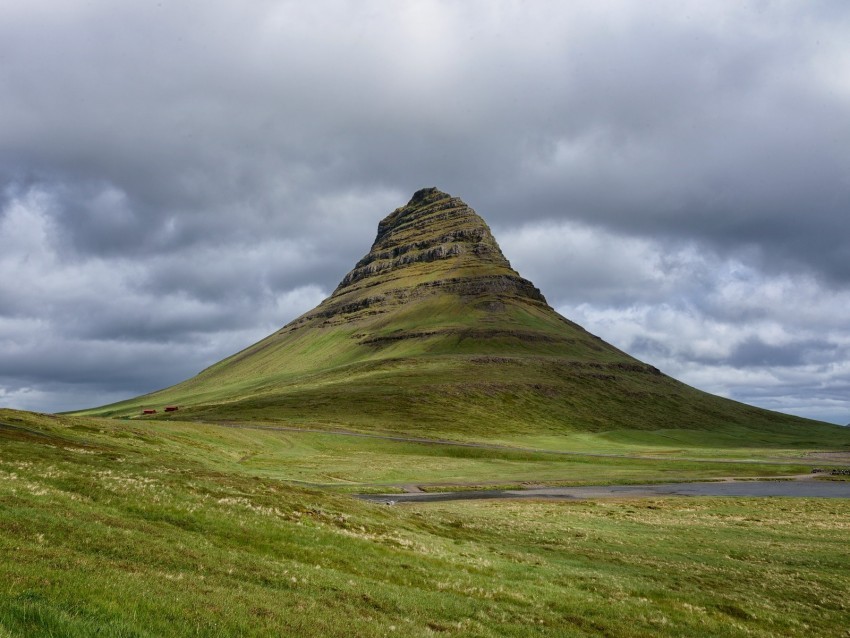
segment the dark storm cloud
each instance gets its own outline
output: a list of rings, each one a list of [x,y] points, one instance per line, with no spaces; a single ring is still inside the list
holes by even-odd
[[[378,220],[423,186],[434,185],[464,198],[492,223],[515,266],[538,284],[555,306],[610,328],[619,345],[666,343],[673,367],[711,385],[685,364],[766,365],[782,361],[781,349],[794,342],[787,369],[805,369],[822,343],[845,348],[850,329],[838,306],[850,284],[850,255],[844,227],[850,195],[850,9],[845,3],[631,2],[328,2],[174,3],[34,0],[3,8],[0,32],[0,339],[3,349],[34,347],[32,360],[5,358],[6,396],[27,406],[72,395],[64,342],[78,342],[91,359],[77,381],[117,378],[108,347],[171,345],[127,357],[148,357],[121,387],[132,394],[172,382],[156,370],[175,369],[168,356],[179,352],[184,376],[274,329],[319,301],[370,246]],[[808,309],[785,318],[778,308],[787,303]],[[708,329],[716,345],[697,338]],[[83,391],[96,404],[94,384]]]
[[[835,345],[827,341],[807,340],[780,345],[767,344],[757,336],[751,336],[737,346],[725,362],[734,367],[793,367],[825,360],[830,360],[835,354]]]
[[[61,222],[82,251],[174,248],[227,232],[300,231],[311,210],[310,192],[387,184],[410,191],[427,179],[477,202],[497,221],[521,214],[529,218],[570,216],[650,235],[700,236],[722,244],[759,243],[770,260],[798,260],[839,278],[846,275],[846,249],[836,236],[850,191],[847,175],[847,89],[830,76],[830,50],[843,33],[833,7],[781,7],[762,12],[733,5],[713,10],[699,4],[638,10],[626,4],[566,9],[504,5],[485,13],[438,3],[356,9],[340,3],[318,13],[292,5],[256,4],[237,12],[221,7],[130,5],[121,8],[99,5],[7,25],[8,84],[16,88],[5,111],[15,167],[26,166],[42,179],[65,178]]]

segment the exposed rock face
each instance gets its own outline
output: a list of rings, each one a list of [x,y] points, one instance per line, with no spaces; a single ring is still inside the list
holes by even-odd
[[[385,311],[389,308],[429,294],[447,293],[467,297],[482,297],[494,309],[499,307],[500,299],[513,298],[548,307],[545,298],[535,286],[512,269],[484,220],[459,198],[453,197],[432,187],[417,191],[406,206],[396,209],[379,223],[376,238],[370,250],[342,280],[332,295],[313,311],[283,329],[288,330],[313,319],[324,318],[326,323],[338,323]]]

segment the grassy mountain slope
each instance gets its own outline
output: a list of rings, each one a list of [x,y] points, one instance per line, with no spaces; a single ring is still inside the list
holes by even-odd
[[[597,338],[552,310],[539,290],[513,270],[483,220],[462,201],[432,188],[417,192],[408,204],[383,219],[371,250],[342,281],[329,298],[276,333],[175,386],[143,397],[83,412],[103,416],[137,416],[142,408],[160,408],[168,404],[179,404],[182,418],[282,421],[314,427],[343,427],[366,430],[384,430],[454,438],[557,436],[571,433],[634,430],[708,430],[740,439],[785,436],[816,444],[837,436],[838,428],[748,406],[701,392],[672,379]]]
[[[589,636],[634,637],[665,636],[835,636],[845,631],[850,587],[846,541],[850,502],[838,499],[667,498],[570,502],[484,501],[388,507],[294,485],[284,478],[301,464],[324,462],[321,446],[287,457],[287,451],[308,435],[237,430],[201,424],[144,422],[46,415],[0,410],[0,635],[4,638],[307,636],[452,636],[475,637]],[[360,450],[375,465],[395,454],[372,446]],[[260,465],[252,452],[279,454],[274,463]],[[511,462],[510,454],[488,462]]]

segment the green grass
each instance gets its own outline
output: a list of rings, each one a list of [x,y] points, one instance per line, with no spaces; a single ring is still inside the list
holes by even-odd
[[[180,421],[104,420],[84,421],[85,425],[71,425],[64,433],[82,433],[90,445],[119,438],[143,452],[171,458],[173,463],[189,462],[202,465],[207,471],[220,470],[301,484],[325,487],[415,485],[478,485],[536,483],[571,485],[625,484],[735,476],[772,476],[806,473],[812,466],[800,458],[805,449],[783,449],[740,450],[664,448],[657,446],[631,447],[616,445],[598,437],[596,448],[590,435],[580,435],[557,453],[482,443],[482,447],[470,447],[431,442],[398,441],[376,436],[363,437],[308,431],[280,431],[264,425],[248,428]]]
[[[565,503],[498,501],[386,507],[290,483],[297,472],[317,480],[333,465],[349,480],[404,477],[430,468],[477,480],[515,465],[531,474],[597,470],[622,476],[641,467],[673,468],[674,459],[561,459],[542,454],[418,445],[326,435],[234,430],[201,424],[132,422],[0,411],[0,521],[0,636],[434,636],[792,636],[841,635],[848,616],[847,539],[850,504],[842,500],[677,498]],[[716,464],[681,464],[684,476]],[[769,465],[741,464],[769,472]]]
[[[646,433],[653,433],[659,445],[678,439],[687,447],[721,447],[845,446],[850,444],[850,430],[773,413],[705,394],[664,377],[622,371],[614,364],[609,368],[541,357],[494,357],[482,355],[443,355],[372,361],[360,361],[329,370],[318,371],[250,388],[230,386],[195,393],[194,379],[159,396],[144,397],[96,412],[111,416],[137,416],[142,406],[159,407],[158,419],[171,418],[161,412],[162,406],[171,403],[181,404],[180,418],[188,419],[297,424],[306,427],[351,429],[366,432],[385,432],[459,440],[488,440],[514,443],[550,440],[557,448],[585,433],[603,434],[615,443],[647,445]],[[629,431],[641,430],[631,441]]]

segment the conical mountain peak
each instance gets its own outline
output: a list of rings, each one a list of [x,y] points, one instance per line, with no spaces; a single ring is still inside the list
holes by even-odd
[[[518,276],[502,252],[486,223],[475,211],[460,199],[432,187],[417,191],[406,206],[396,209],[379,223],[376,238],[371,249],[342,280],[335,293],[341,293],[366,278],[373,284],[372,276],[383,271],[399,271],[419,264],[446,260],[449,269],[489,268],[503,274]],[[444,270],[439,268],[429,270]]]
[[[419,190],[414,193],[408,205],[409,206],[426,203],[431,203],[451,196],[441,191],[435,187],[427,187]]]
[[[462,200],[434,188],[424,188],[380,222],[372,248],[343,279],[333,294],[313,309],[262,340],[173,387],[112,406],[92,410],[94,414],[129,416],[150,405],[180,405],[181,414],[194,418],[282,421],[293,424],[429,434],[441,438],[499,433],[545,438],[580,431],[682,428],[754,432],[760,438],[765,430],[791,433],[800,420],[713,397],[682,384],[599,339],[554,311],[535,287],[512,269],[484,220]]]
[[[356,321],[431,297],[448,294],[470,302],[479,302],[486,298],[500,303],[512,299],[549,308],[540,291],[511,268],[485,221],[461,199],[432,187],[418,190],[406,205],[395,210],[379,223],[375,240],[370,250],[341,281],[332,295],[313,311],[284,328],[291,329],[318,317],[334,323]]]
[[[387,216],[379,223],[376,242],[380,241],[383,236],[429,215],[434,207],[440,210],[464,211],[463,209],[471,210],[463,201],[439,190],[435,187],[428,187],[416,191],[406,206],[400,207]]]

